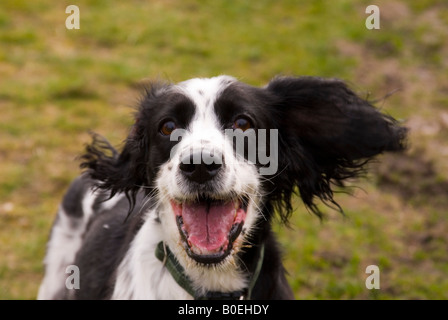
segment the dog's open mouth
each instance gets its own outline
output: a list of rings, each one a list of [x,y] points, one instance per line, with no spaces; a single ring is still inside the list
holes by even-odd
[[[176,216],[176,221],[187,253],[191,258],[200,263],[207,264],[215,264],[224,260],[232,250],[235,241],[242,231],[246,215],[248,204],[248,199],[244,197],[237,199],[218,200],[203,196],[195,201],[187,201],[181,202],[171,201],[172,208]]]

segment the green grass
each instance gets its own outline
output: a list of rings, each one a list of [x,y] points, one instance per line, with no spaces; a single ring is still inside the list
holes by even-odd
[[[253,85],[263,85],[276,74],[311,75],[341,78],[350,82],[361,95],[380,100],[378,105],[393,116],[408,120],[412,130],[409,160],[422,159],[408,170],[382,170],[381,164],[374,167],[371,179],[358,183],[367,193],[356,189],[355,196],[337,195],[337,199],[346,211],[346,217],[326,208],[327,218],[322,222],[308,213],[298,200],[289,228],[276,226],[285,254],[285,264],[297,299],[448,299],[447,218],[446,214],[448,169],[447,157],[448,125],[448,98],[448,44],[448,9],[444,1],[378,1],[381,12],[381,29],[369,31],[364,26],[368,1],[210,1],[174,0],[113,2],[107,1],[76,1],[81,13],[81,30],[66,30],[65,25],[67,2],[1,0],[0,5],[0,299],[34,299],[43,274],[42,262],[47,238],[59,202],[70,181],[80,173],[75,159],[89,140],[88,131],[93,130],[104,135],[115,145],[119,145],[127,132],[138,93],[135,88],[145,79],[164,79],[176,82],[190,78],[229,74]],[[381,290],[365,289],[365,268],[371,264],[379,265],[381,272]],[[396,157],[384,157],[385,164],[394,164]],[[433,171],[428,175],[418,174],[430,165]],[[411,192],[411,198],[419,194],[415,202],[399,190]],[[395,94],[385,100],[381,98],[397,90]],[[382,179],[375,179],[378,172],[384,175]]]

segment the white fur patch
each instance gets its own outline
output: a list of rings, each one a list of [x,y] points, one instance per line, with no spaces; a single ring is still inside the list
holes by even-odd
[[[155,250],[157,245],[163,238],[163,231],[155,220],[156,215],[154,211],[148,211],[145,222],[133,240],[127,253],[118,268],[117,276],[114,290],[112,298],[116,300],[129,299],[145,300],[150,299],[191,299],[193,298],[175,282],[171,275],[155,255]]]
[[[244,289],[247,284],[247,274],[237,265],[236,254],[240,249],[245,237],[256,229],[256,222],[260,217],[258,207],[261,196],[259,176],[255,166],[249,163],[242,158],[236,158],[233,147],[224,134],[215,112],[214,105],[219,96],[227,86],[236,81],[233,77],[223,76],[209,79],[195,79],[179,84],[178,90],[189,97],[195,104],[196,110],[192,120],[187,128],[186,133],[176,147],[176,152],[172,158],[160,167],[157,183],[159,191],[159,216],[162,224],[164,239],[181,264],[199,292],[212,291],[230,292]],[[205,266],[196,262],[188,256],[184,249],[169,199],[183,199],[191,191],[185,183],[178,168],[182,158],[192,150],[203,150],[205,149],[219,151],[225,160],[224,173],[219,181],[219,194],[244,194],[250,198],[249,205],[243,229],[245,231],[236,239],[233,251],[224,261],[217,265]]]
[[[66,278],[70,275],[66,273],[66,268],[74,263],[75,257],[82,245],[83,237],[88,223],[94,214],[93,210],[93,206],[98,194],[92,190],[87,190],[82,199],[82,206],[83,216],[78,218],[68,215],[61,206],[58,211],[57,220],[51,232],[51,237],[47,245],[47,252],[44,261],[46,269],[44,278],[38,292],[38,299],[43,300],[55,298],[61,291],[65,289]],[[104,208],[112,208],[124,195],[117,195],[102,204]]]

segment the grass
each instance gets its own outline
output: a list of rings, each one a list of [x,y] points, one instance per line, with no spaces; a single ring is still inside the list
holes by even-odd
[[[59,202],[70,181],[80,173],[75,159],[89,140],[88,131],[93,130],[104,135],[115,145],[119,145],[126,134],[138,94],[135,88],[143,79],[165,79],[178,82],[192,77],[229,74],[254,85],[263,85],[277,74],[314,75],[346,79],[362,95],[379,100],[378,105],[393,116],[406,120],[411,130],[411,148],[404,158],[385,156],[381,164],[374,165],[368,180],[357,183],[364,191],[356,188],[354,196],[337,195],[337,200],[345,210],[345,216],[326,208],[327,218],[322,222],[304,210],[300,202],[290,222],[291,228],[276,226],[285,254],[285,264],[297,299],[448,299],[447,215],[448,147],[448,59],[448,7],[444,1],[377,1],[381,11],[381,29],[368,31],[364,25],[368,1],[267,1],[136,1],[110,3],[105,1],[76,1],[81,13],[81,30],[66,30],[65,25],[67,2],[2,0],[0,6],[0,299],[34,299],[43,274],[43,261],[46,240]],[[377,264],[381,271],[381,290],[366,290],[366,266]],[[395,91],[388,99],[380,99]],[[414,165],[401,165],[405,161]]]

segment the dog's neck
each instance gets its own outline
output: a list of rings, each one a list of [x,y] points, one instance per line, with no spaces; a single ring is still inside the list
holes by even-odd
[[[261,251],[253,246],[238,259],[243,260],[244,265],[225,269],[218,268],[220,267],[191,265],[184,264],[183,275],[189,279],[190,285],[195,290],[194,294],[189,293],[177,282],[164,263],[156,255],[157,247],[164,236],[159,219],[153,210],[149,210],[143,219],[143,223],[136,233],[130,244],[129,249],[117,269],[114,290],[111,299],[191,299],[197,297],[206,297],[209,292],[235,293],[240,291],[246,299],[255,283],[251,285],[257,266],[260,270],[263,259],[258,263]],[[250,261],[245,261],[246,256],[250,257]],[[176,256],[174,249],[172,254]]]
[[[185,273],[184,269],[169,248],[163,241],[158,243],[155,253],[156,257],[160,260],[170,273],[179,286],[180,286],[187,292],[197,300],[233,300],[250,299],[254,287],[260,273],[264,257],[264,243],[260,247],[258,261],[255,269],[251,274],[250,281],[248,281],[248,285],[244,290],[240,290],[228,292],[212,291],[208,291],[202,294],[195,290],[193,283]]]

